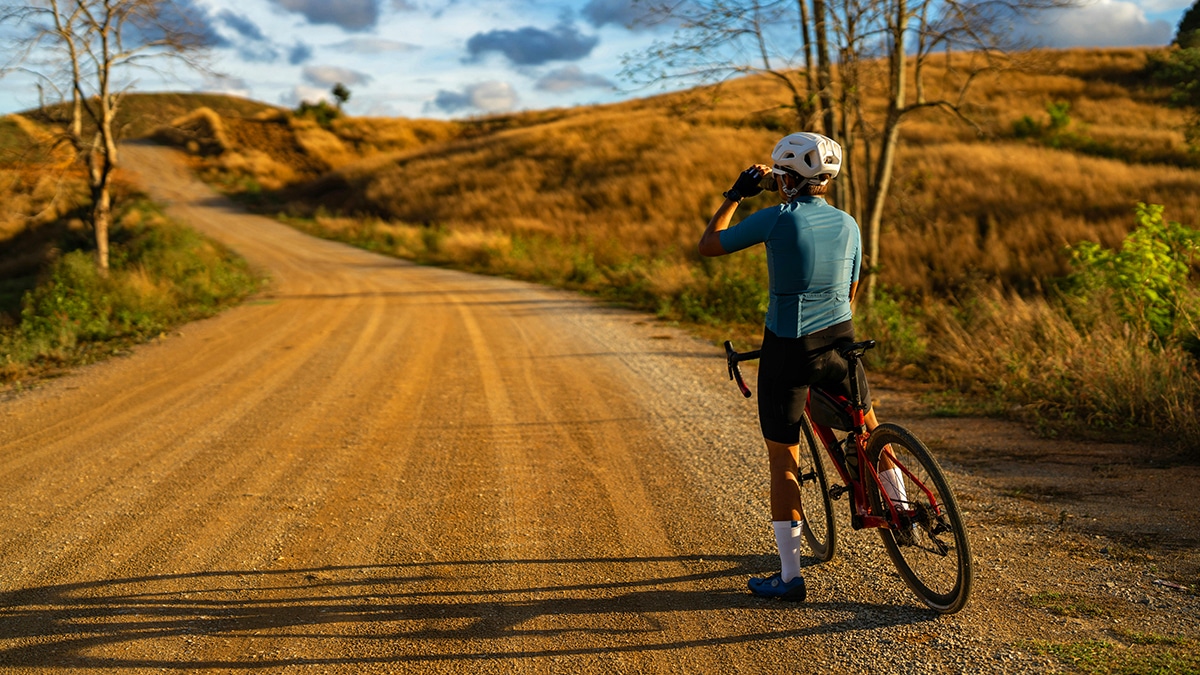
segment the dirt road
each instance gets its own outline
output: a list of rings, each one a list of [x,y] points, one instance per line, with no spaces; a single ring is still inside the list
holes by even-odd
[[[778,568],[767,518],[765,464],[752,409],[725,380],[719,350],[646,317],[529,284],[424,268],[308,237],[264,218],[245,215],[191,178],[170,150],[135,145],[123,157],[177,218],[230,245],[275,279],[263,297],[115,359],[0,401],[0,669],[130,672],[169,670],[327,672],[1011,672],[1062,666],[1039,642],[1121,641],[1127,628],[1190,639],[1199,634],[1197,597],[1154,582],[1163,575],[1195,575],[1194,539],[1173,533],[1155,558],[1121,543],[1133,527],[1115,515],[1091,529],[1074,526],[1091,517],[1068,496],[1038,494],[1039,478],[1003,468],[1040,443],[1004,425],[1002,443],[988,445],[970,427],[991,422],[928,419],[906,397],[880,386],[880,410],[926,434],[949,467],[971,522],[979,568],[977,592],[964,613],[940,618],[920,607],[894,574],[873,533],[850,531],[843,516],[844,548],[833,562],[807,568],[811,601],[801,607],[755,599],[745,592],[746,577]],[[1098,614],[1054,607],[1046,598],[1099,604]]]

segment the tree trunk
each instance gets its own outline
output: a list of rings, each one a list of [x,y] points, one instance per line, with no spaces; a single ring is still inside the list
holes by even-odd
[[[810,31],[810,20],[808,8],[808,0],[797,0],[800,16],[800,26],[805,58],[805,80],[808,96],[812,97],[816,88],[816,82],[814,72],[813,46]]]
[[[826,22],[828,14],[824,0],[813,0],[813,7],[818,66],[817,79],[818,93],[823,120],[823,132],[827,137],[837,139],[836,121],[834,115],[832,84],[832,73]]]
[[[906,84],[904,35],[907,27],[907,0],[896,0],[896,13],[891,26],[890,63],[890,87],[888,109],[876,172],[876,178],[869,197],[870,211],[866,257],[868,267],[865,298],[868,309],[873,305],[878,281],[879,257],[879,244],[883,212],[892,177],[895,158],[899,146],[900,124],[906,102]]]
[[[96,249],[96,263],[99,274],[103,277],[107,277],[109,270],[109,233],[111,217],[111,199],[109,187],[106,180],[103,185],[93,186],[92,193],[93,202],[91,212]]]

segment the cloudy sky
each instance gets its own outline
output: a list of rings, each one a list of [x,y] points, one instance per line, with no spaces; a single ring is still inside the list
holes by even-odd
[[[669,36],[669,28],[628,27],[634,16],[631,0],[183,0],[200,11],[213,44],[212,67],[225,77],[204,77],[185,70],[168,82],[153,74],[143,74],[137,88],[144,90],[220,91],[287,106],[326,96],[335,83],[343,83],[352,92],[347,112],[358,115],[454,118],[497,112],[608,102],[653,93],[619,77],[623,57]],[[1086,46],[1163,45],[1171,40],[1182,14],[1193,0],[1085,0],[1088,5],[1044,17],[1025,31],[1042,45],[1054,47]],[[33,107],[38,101],[32,81],[15,72],[0,80],[0,114]]]

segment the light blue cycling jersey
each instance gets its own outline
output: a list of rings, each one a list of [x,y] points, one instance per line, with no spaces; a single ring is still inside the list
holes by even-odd
[[[821,197],[804,196],[787,203],[760,210],[719,234],[722,248],[731,253],[761,242],[766,244],[770,292],[769,305],[765,321],[766,327],[779,336],[793,338],[806,335],[851,319],[849,291],[852,283],[858,280],[861,260],[861,239],[858,225],[851,215],[827,204]]]

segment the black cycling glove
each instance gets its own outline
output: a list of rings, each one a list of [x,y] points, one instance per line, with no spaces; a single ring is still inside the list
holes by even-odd
[[[740,174],[732,188],[723,195],[733,201],[739,201],[742,199],[752,197],[760,193],[763,189],[759,184],[764,173],[756,167],[750,167]]]

